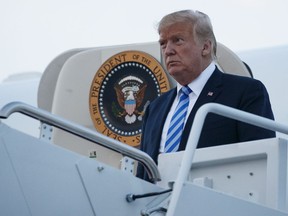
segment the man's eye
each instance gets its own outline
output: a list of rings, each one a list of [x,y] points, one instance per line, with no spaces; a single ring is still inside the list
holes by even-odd
[[[166,44],[164,43],[160,43],[160,45],[161,49],[165,49],[166,48]]]
[[[184,41],[183,40],[182,38],[176,38],[175,41],[176,43],[180,43]]]

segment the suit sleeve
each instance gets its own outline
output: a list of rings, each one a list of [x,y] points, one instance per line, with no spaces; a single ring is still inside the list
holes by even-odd
[[[254,82],[249,82],[242,96],[240,103],[240,109],[269,119],[274,120],[274,118],[270,102],[268,93],[264,85],[258,80],[254,80]],[[267,130],[260,127],[250,125],[250,124],[239,122],[238,125],[238,130],[239,140],[242,142],[252,140],[271,138],[276,136],[274,131]]]
[[[146,152],[146,150],[145,135],[144,137],[146,125],[147,119],[149,115],[149,111],[150,105],[149,105],[146,110],[144,115],[142,129],[141,141],[140,148],[141,151]],[[138,163],[136,176],[139,178],[146,180],[150,180],[149,179],[147,172],[145,170],[144,166],[140,163]]]

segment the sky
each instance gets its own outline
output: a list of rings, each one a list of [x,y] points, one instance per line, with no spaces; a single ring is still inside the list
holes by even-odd
[[[217,40],[236,52],[246,50],[282,45],[288,45],[288,30],[287,26],[288,14],[288,0],[241,0],[237,1],[227,0],[210,1],[206,0],[174,0],[148,0],[144,1],[126,0],[105,0],[101,1],[97,0],[11,0],[7,1],[1,0],[0,15],[1,34],[0,47],[2,51],[0,55],[1,62],[0,67],[0,82],[8,76],[12,74],[26,72],[43,72],[48,64],[58,55],[68,50],[75,48],[97,47],[157,41],[158,37],[156,26],[159,20],[166,14],[177,10],[188,9],[200,10],[210,16]]]
[[[11,75],[28,72],[35,72],[42,73],[52,60],[63,52],[77,48],[103,47],[107,46],[151,42],[158,41],[157,24],[164,15],[178,10],[189,9],[199,10],[209,15],[213,26],[217,41],[222,43],[236,53],[252,67],[255,77],[263,82],[268,90],[276,119],[284,123],[288,123],[288,105],[283,98],[283,86],[287,86],[288,76],[288,64],[287,60],[288,52],[288,29],[287,25],[288,15],[288,0],[219,0],[215,1],[211,0],[147,0],[143,1],[127,0],[80,0],[11,0],[7,1],[1,0],[0,13],[0,46],[1,50],[0,57],[0,83]],[[257,52],[250,56],[244,53],[260,50],[261,55]],[[271,52],[272,47],[284,47],[284,49],[277,49]],[[0,97],[4,101],[6,89]],[[16,96],[20,93],[15,89]]]

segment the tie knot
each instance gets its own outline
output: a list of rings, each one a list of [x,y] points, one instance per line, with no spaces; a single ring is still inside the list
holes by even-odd
[[[188,96],[192,91],[189,87],[190,86],[183,86],[181,89],[181,90],[184,94]]]

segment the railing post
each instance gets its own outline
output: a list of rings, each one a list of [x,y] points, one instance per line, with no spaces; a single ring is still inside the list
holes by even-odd
[[[11,102],[3,107],[0,111],[0,118],[7,118],[13,113],[18,112],[24,114],[40,121],[47,124],[51,125],[82,138],[93,142],[104,147],[112,150],[134,159],[143,164],[147,171],[150,179],[154,182],[161,180],[160,174],[156,164],[151,157],[147,154],[137,149],[122,143],[121,142],[108,137],[96,131],[74,123],[67,120],[58,116],[52,114],[46,111],[29,105],[21,102]]]
[[[267,129],[280,132],[288,135],[288,126],[281,124],[269,119],[229,107],[220,104],[212,103],[208,103],[199,108],[195,116],[192,127],[187,142],[186,148],[183,157],[178,175],[174,185],[170,203],[167,212],[167,216],[174,216],[177,203],[179,199],[182,188],[184,184],[187,179],[193,160],[194,156],[204,123],[206,117],[208,113],[213,113],[247,123]]]

